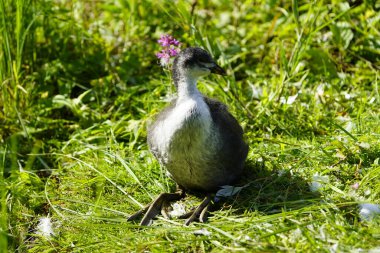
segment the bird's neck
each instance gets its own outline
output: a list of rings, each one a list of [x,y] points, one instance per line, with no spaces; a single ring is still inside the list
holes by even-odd
[[[178,100],[195,99],[203,96],[197,88],[197,77],[187,76],[183,76],[176,81],[178,82],[176,84],[178,88]]]

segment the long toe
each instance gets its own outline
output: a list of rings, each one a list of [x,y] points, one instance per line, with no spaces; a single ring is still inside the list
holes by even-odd
[[[149,209],[150,205],[150,204],[148,205],[136,212],[127,219],[127,221],[133,221],[137,219],[138,217],[142,215]]]
[[[170,219],[170,215],[169,213],[171,210],[172,209],[169,201],[163,201],[161,209],[161,215],[166,219]]]
[[[204,223],[208,220],[208,216],[209,212],[208,211],[210,207],[210,204],[208,204],[202,211],[199,216],[199,221],[203,223]]]
[[[165,208],[165,203],[181,199],[183,196],[183,194],[179,192],[175,193],[162,193],[149,205],[147,210],[145,214],[140,223],[140,225],[145,226],[147,226],[151,224],[153,219],[159,214],[161,213],[161,210]]]
[[[179,219],[188,219],[189,217],[193,215],[193,214],[196,209],[197,208],[191,208],[191,209],[190,211],[183,214],[177,217]]]
[[[210,204],[212,197],[211,193],[210,195],[209,193],[204,199],[202,202],[195,210],[191,215],[185,222],[186,227],[187,226],[197,218],[199,218],[200,223],[201,222],[205,222],[207,220],[207,216],[208,208]]]

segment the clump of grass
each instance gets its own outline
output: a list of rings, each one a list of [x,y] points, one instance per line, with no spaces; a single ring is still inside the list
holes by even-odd
[[[129,1],[115,4],[110,2],[38,2],[24,0],[10,1],[3,0],[0,5],[1,27],[0,77],[1,81],[0,120],[3,124],[0,130],[0,248],[12,251],[149,251],[296,251],[318,251],[330,248],[340,251],[378,249],[378,217],[365,221],[359,216],[358,203],[379,203],[379,112],[378,71],[379,61],[377,4],[369,1],[354,5],[338,1],[328,4],[273,1],[253,4],[249,2],[230,3],[178,1],[176,6],[169,2],[156,3]],[[183,46],[201,46],[211,52],[228,73],[227,78],[211,77],[201,81],[200,88],[203,92],[229,105],[230,110],[243,125],[250,148],[245,176],[239,184],[250,185],[236,196],[223,201],[216,206],[208,223],[184,227],[182,220],[158,218],[152,227],[143,228],[126,221],[127,217],[161,192],[173,190],[174,184],[150,154],[146,144],[146,126],[174,92],[169,75],[162,70],[154,55],[159,49],[156,41],[164,32],[181,39]],[[36,229],[40,217],[50,217],[56,233],[50,237],[39,236]],[[322,178],[315,193],[310,190],[311,183],[318,177]],[[190,207],[200,200],[195,196],[188,196],[186,203]]]

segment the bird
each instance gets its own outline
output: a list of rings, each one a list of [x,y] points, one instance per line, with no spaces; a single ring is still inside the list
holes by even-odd
[[[165,168],[177,185],[177,191],[173,193],[162,193],[151,203],[131,216],[128,220],[133,220],[145,213],[139,225],[150,225],[153,219],[160,213],[165,214],[164,210],[170,202],[182,199],[188,191],[202,193],[206,195],[200,205],[193,211],[183,216],[186,220],[184,225],[188,225],[196,219],[202,222],[206,221],[208,209],[214,193],[222,186],[234,183],[241,176],[249,148],[244,139],[243,129],[235,118],[231,115],[226,105],[214,99],[204,96],[197,88],[197,80],[212,73],[220,75],[226,75],[225,70],[219,66],[207,51],[199,47],[189,47],[180,51],[174,60],[172,68],[172,76],[177,95],[166,108],[157,115],[155,121],[148,127],[147,140],[150,151],[159,162]]]

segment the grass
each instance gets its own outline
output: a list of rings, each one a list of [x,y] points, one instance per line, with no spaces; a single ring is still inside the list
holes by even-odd
[[[342,1],[236,1],[151,1],[62,1],[0,0],[0,90],[0,252],[119,252],[138,251],[167,252],[294,251],[307,252],[379,250],[379,216],[367,221],[360,217],[359,203],[380,203],[379,160],[380,156],[379,33],[379,4],[370,0],[349,3]],[[156,41],[164,33],[172,34],[186,46],[201,46],[211,52],[228,73],[227,77],[209,77],[201,81],[199,87],[202,92],[225,103],[243,126],[250,147],[245,174],[239,185],[250,185],[238,194],[217,204],[208,222],[184,227],[182,220],[158,218],[151,227],[140,227],[135,223],[126,221],[127,217],[162,192],[174,190],[174,185],[150,153],[146,143],[146,127],[174,92],[169,73],[160,67],[154,54],[160,49]],[[54,235],[46,238],[36,233],[39,219],[48,216],[52,220]],[[189,207],[201,202],[201,197],[189,195],[184,203]],[[318,192],[310,191],[310,182],[323,177]],[[197,235],[199,229],[206,229],[210,235]]]

